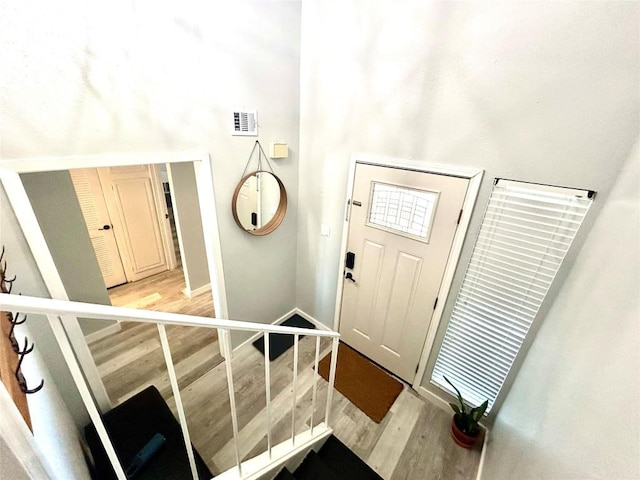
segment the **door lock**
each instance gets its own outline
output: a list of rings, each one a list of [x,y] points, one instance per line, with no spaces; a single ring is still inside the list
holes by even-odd
[[[355,264],[355,254],[352,252],[347,252],[346,257],[345,263],[345,267],[349,269],[353,269]]]
[[[99,230],[110,230],[111,228],[111,226],[109,225],[104,225],[103,227],[98,229]]]
[[[357,283],[353,276],[351,272],[347,272],[345,276],[346,279],[350,280],[354,283]]]

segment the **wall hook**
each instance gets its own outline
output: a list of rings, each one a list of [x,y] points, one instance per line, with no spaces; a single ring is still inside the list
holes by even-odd
[[[12,290],[13,286],[13,283],[16,279],[17,278],[15,274],[14,277],[12,280],[3,279],[3,284],[2,286],[5,291],[5,292],[10,294]],[[5,285],[8,284],[9,284],[9,286],[8,290],[5,290],[6,289]]]
[[[36,393],[42,389],[44,385],[44,380],[42,379],[39,385],[33,389],[29,389],[27,385],[26,380],[24,376],[19,369],[16,373],[16,378],[20,387],[21,391],[26,394],[31,394]]]
[[[13,316],[10,312],[9,315],[9,320],[12,325],[9,334],[9,339],[13,348],[14,352],[19,353],[19,346],[14,334],[14,330],[15,326],[25,323],[27,319],[27,315],[24,315],[23,320],[19,320],[20,313],[17,313],[14,321]]]
[[[23,360],[25,356],[33,351],[35,344],[32,344],[31,347],[28,347],[28,339],[25,337],[24,347],[22,351],[17,351],[19,358],[18,363],[16,368],[15,375],[21,390],[23,393],[28,394],[36,393],[42,389],[44,385],[44,380],[41,380],[40,384],[36,387],[32,389],[28,388],[25,378],[21,371],[21,365]]]
[[[19,368],[20,363],[24,357],[25,356],[33,351],[35,344],[32,344],[31,347],[28,347],[28,339],[26,336],[24,340],[24,347],[22,351],[18,350],[17,352],[20,357],[18,368]]]

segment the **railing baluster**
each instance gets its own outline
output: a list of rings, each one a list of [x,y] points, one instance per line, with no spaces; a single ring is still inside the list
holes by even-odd
[[[235,453],[239,476],[242,480],[243,476],[239,446],[237,412],[236,408],[234,384],[233,385],[232,358],[232,351],[233,351],[230,339],[230,330],[224,329],[223,341],[225,346],[225,350],[228,354],[225,361],[229,396],[233,431]]]
[[[315,373],[313,379],[312,396],[311,423],[311,427],[310,432],[313,436],[314,426],[314,416],[316,407],[317,391],[317,380],[319,375],[318,371],[320,343],[320,337],[316,337],[315,356],[314,367]]]
[[[294,333],[294,349],[293,356],[294,354],[293,369],[293,388],[292,421],[292,445],[295,446],[295,437],[296,433],[295,424],[296,413],[297,403],[297,377],[298,369],[299,335]]]
[[[338,352],[339,338],[335,337],[334,336],[332,344],[332,351],[330,367],[329,383],[328,388],[326,404],[325,419],[326,426],[330,426],[330,415],[332,404],[336,370],[337,358]]]
[[[189,434],[188,427],[176,374],[165,326],[159,323],[157,325],[168,374],[174,397],[185,444],[187,454],[193,478],[193,480],[199,480],[197,469],[194,456],[193,449]]]
[[[119,480],[127,480],[92,397],[90,387],[83,378],[83,373],[74,356],[73,348],[69,342],[63,323],[66,315],[84,318],[120,320],[157,324],[170,381],[173,390],[193,477],[197,478],[194,459],[195,453],[192,448],[182,401],[166,332],[166,325],[194,326],[219,329],[220,342],[227,354],[226,369],[233,432],[233,442],[239,478],[245,478],[247,467],[243,469],[239,435],[238,416],[233,377],[231,330],[257,332],[263,332],[265,340],[265,387],[267,414],[267,433],[268,457],[273,460],[274,456],[271,403],[270,340],[270,333],[294,335],[291,429],[292,447],[296,445],[296,422],[298,402],[299,335],[316,336],[315,364],[316,374],[313,379],[311,407],[311,426],[309,434],[314,436],[314,424],[319,416],[315,413],[318,401],[318,373],[321,339],[325,337],[332,339],[332,354],[324,418],[326,425],[330,425],[339,341],[339,333],[321,330],[310,332],[298,328],[175,314],[136,310],[125,308],[13,295],[0,293],[0,308],[7,311],[18,310],[26,314],[44,314],[48,316],[58,343],[68,364],[111,463]]]
[[[116,454],[112,443],[88,387],[81,368],[76,358],[72,347],[68,339],[62,323],[61,316],[49,314],[47,317],[59,347],[68,366],[73,379],[78,389],[87,410],[105,450],[118,480],[127,480],[124,470]]]
[[[265,332],[264,337],[265,355],[264,353],[265,363],[265,382],[266,400],[267,422],[267,442],[269,459],[272,459],[272,454],[271,431],[272,427],[271,422],[271,396],[270,387],[271,383],[270,368],[270,336],[269,332]]]

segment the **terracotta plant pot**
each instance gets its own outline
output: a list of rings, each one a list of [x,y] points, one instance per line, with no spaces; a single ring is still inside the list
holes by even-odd
[[[468,449],[472,448],[480,436],[482,431],[480,431],[474,436],[469,436],[463,433],[457,426],[455,421],[457,414],[452,418],[451,431],[452,437],[457,444],[462,447]]]

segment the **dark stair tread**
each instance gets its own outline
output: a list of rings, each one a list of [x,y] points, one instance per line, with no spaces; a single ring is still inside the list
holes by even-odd
[[[332,434],[319,451],[319,457],[332,469],[339,472],[345,478],[363,480],[383,480],[378,474],[353,452]]]
[[[274,479],[275,480],[296,480],[292,473],[287,470],[289,469],[283,468]]]
[[[346,480],[352,477],[345,477],[339,474],[322,460],[316,452],[312,450],[307,456],[301,465],[296,470],[294,476],[296,480]]]
[[[270,350],[269,359],[272,361],[276,359],[294,345],[294,337],[290,334],[274,334],[270,334]],[[280,325],[287,326],[311,329],[315,329],[316,327],[298,314],[294,314]],[[264,337],[261,337],[253,342],[253,346],[257,349],[264,355],[265,351],[264,342]],[[300,335],[298,339],[302,339],[305,335]]]

